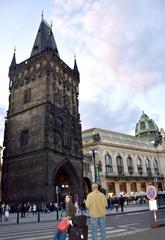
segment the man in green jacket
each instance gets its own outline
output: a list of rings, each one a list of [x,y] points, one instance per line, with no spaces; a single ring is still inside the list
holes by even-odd
[[[101,238],[102,240],[106,240],[106,223],[105,218],[106,214],[107,200],[105,195],[98,190],[98,185],[95,183],[93,183],[92,186],[92,192],[88,194],[86,202],[86,206],[89,210],[90,215],[91,219],[92,236],[92,240],[96,240],[98,239],[97,234],[97,230],[99,225],[101,228]]]

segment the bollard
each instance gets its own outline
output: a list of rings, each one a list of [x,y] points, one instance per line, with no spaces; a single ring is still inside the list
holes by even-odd
[[[17,212],[17,224],[19,224],[19,209]]]
[[[38,210],[38,222],[40,222],[40,210]]]
[[[59,220],[59,210],[57,206],[56,210],[57,212],[57,216],[56,220]]]

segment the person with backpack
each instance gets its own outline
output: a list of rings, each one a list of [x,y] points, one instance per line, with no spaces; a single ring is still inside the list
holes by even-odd
[[[72,198],[72,196],[71,195],[67,195],[65,196],[66,210],[66,217],[69,221],[70,219],[70,223],[71,225],[72,221],[76,214],[76,208],[73,203]],[[57,229],[57,231],[54,235],[53,240],[64,240],[68,237],[67,236],[69,229],[65,231],[58,231]]]

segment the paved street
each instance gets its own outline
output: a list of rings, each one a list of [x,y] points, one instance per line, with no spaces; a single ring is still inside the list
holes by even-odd
[[[150,211],[139,211],[135,208],[133,209],[137,211],[128,211],[122,214],[111,213],[107,217],[107,230],[106,228],[107,236],[107,240],[111,239],[122,240],[139,240],[139,238],[147,240],[154,240],[152,239],[161,240],[165,240],[165,227],[155,229],[151,229],[152,216]],[[0,224],[0,239],[3,240],[52,240],[53,235],[57,221],[52,219],[48,220],[38,222],[28,222],[20,224],[12,223],[13,222],[6,223],[4,222]],[[158,210],[158,219],[165,223],[165,209]],[[91,240],[90,220],[88,218],[88,222],[89,230],[88,239]],[[46,215],[47,218],[52,216]],[[31,218],[34,216],[30,216],[29,219]]]
[[[115,232],[117,233],[110,232],[109,238],[107,238],[107,240],[111,239],[128,240],[139,240],[140,238],[146,240],[155,240],[153,239],[160,240],[165,240],[165,226],[164,227],[156,228],[151,228],[151,224],[153,223],[153,215],[151,212],[147,211],[145,212],[128,213],[124,215],[118,215],[108,216],[107,219],[107,225],[115,228],[120,230],[120,232]],[[165,224],[165,209],[162,209],[157,212],[158,223],[163,223]]]
[[[42,223],[37,223],[33,224],[31,223],[19,225],[3,225],[3,227],[0,227],[0,239],[3,240],[31,240],[50,240],[52,239],[55,228],[55,223],[53,222],[46,222]],[[111,227],[112,226],[107,226],[107,231],[106,229],[107,235],[107,239],[111,239],[113,238],[120,239],[120,236],[127,236],[130,232],[130,230],[132,235],[133,234],[146,231],[147,230],[149,230],[149,227],[141,228],[137,228],[137,224],[135,223],[129,223],[131,224],[126,224],[121,226]],[[88,239],[91,240],[91,235],[90,224],[88,224],[89,226],[89,230]]]

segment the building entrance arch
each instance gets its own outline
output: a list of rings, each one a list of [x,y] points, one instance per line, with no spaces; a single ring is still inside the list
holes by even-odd
[[[75,168],[70,161],[67,161],[63,163],[58,165],[58,166],[55,170],[53,178],[53,182],[55,191],[55,201],[60,203],[60,202],[64,200],[66,194],[69,194],[73,196],[73,201],[75,196],[79,195],[78,196],[79,201],[82,200],[83,194],[84,194],[81,176],[78,175],[76,170]]]

